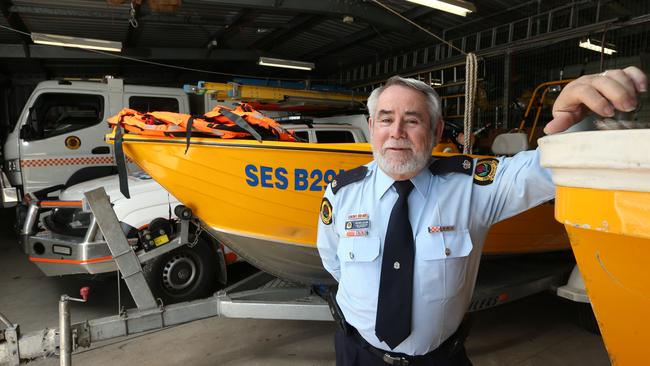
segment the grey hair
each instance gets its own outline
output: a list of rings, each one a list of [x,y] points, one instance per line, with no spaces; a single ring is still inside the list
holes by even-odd
[[[420,92],[424,94],[426,101],[431,124],[431,129],[432,133],[435,133],[435,127],[441,116],[440,98],[434,89],[429,85],[419,80],[411,78],[403,78],[397,75],[395,75],[388,79],[384,85],[373,90],[367,101],[368,111],[374,122],[376,115],[377,102],[382,92],[387,88],[394,85],[400,85]]]

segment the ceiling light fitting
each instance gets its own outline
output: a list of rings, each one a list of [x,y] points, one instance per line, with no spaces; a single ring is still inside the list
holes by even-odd
[[[286,68],[303,70],[307,70],[309,71],[314,69],[315,65],[314,63],[299,61],[290,60],[273,58],[264,57],[260,57],[258,63],[259,65],[266,66]]]
[[[600,41],[593,39],[588,38],[584,38],[579,41],[579,46],[583,48],[598,52],[602,52],[608,55],[612,55],[612,54],[617,52],[616,48],[613,44],[607,43],[604,44],[604,48]]]
[[[31,35],[32,41],[37,44],[41,44],[57,46],[81,48],[107,51],[120,52],[122,48],[122,43],[120,42],[96,39],[76,37],[32,32]]]
[[[473,3],[467,1],[461,0],[406,0],[408,1],[443,11],[457,15],[461,16],[465,16],[469,13],[477,11]]]

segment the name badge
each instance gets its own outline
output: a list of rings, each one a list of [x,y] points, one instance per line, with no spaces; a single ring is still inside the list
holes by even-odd
[[[357,229],[365,229],[369,228],[370,221],[368,220],[357,220],[355,221],[346,221],[345,226],[346,230]]]
[[[435,225],[437,226],[429,226],[428,228],[428,232],[431,233],[448,232],[453,231],[455,230],[455,226],[452,225],[448,226],[439,226]]]
[[[358,213],[354,214],[350,214],[347,216],[347,220],[353,221],[360,220],[365,220],[369,219],[369,214],[367,213]]]
[[[364,229],[360,229],[358,230],[346,230],[345,232],[345,236],[348,237],[353,237],[368,236],[368,230]]]

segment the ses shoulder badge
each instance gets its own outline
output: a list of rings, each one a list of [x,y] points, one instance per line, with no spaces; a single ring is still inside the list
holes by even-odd
[[[332,206],[330,202],[327,198],[323,198],[320,208],[320,217],[322,222],[326,225],[330,225],[332,222]]]
[[[473,176],[473,180],[475,184],[482,185],[487,185],[491,184],[494,180],[496,174],[498,163],[498,159],[489,158],[487,159],[479,159],[476,163]]]

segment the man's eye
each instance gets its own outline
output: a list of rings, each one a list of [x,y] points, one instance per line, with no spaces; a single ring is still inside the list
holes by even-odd
[[[392,121],[391,119],[385,118],[383,119],[381,119],[380,122],[383,123],[391,123]]]

